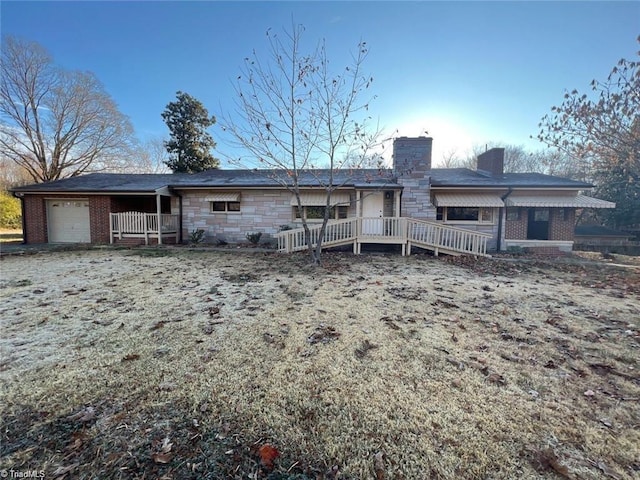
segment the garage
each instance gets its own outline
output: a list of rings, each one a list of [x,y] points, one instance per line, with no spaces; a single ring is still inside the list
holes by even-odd
[[[50,243],[90,243],[91,239],[90,228],[90,224],[89,203],[88,199],[75,199],[71,200],[47,200],[48,239]]]

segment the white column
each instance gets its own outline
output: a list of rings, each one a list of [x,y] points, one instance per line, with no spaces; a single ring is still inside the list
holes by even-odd
[[[158,240],[158,244],[161,245],[162,243],[162,233],[161,235],[162,230],[161,225],[161,195],[157,193],[156,198],[157,216]]]

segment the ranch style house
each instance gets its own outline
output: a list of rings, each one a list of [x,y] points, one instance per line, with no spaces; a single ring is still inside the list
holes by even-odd
[[[335,170],[330,206],[331,219],[322,242],[328,246],[352,244],[356,254],[363,243],[400,244],[404,255],[414,247],[425,248],[438,253],[483,255],[516,247],[543,253],[572,251],[577,210],[587,208],[614,208],[616,204],[581,194],[593,187],[589,183],[537,173],[504,173],[504,148],[493,148],[478,156],[477,168],[431,168],[432,137],[399,137],[393,143],[393,168]],[[205,242],[245,242],[247,233],[261,232],[263,240],[276,242],[281,252],[306,249],[300,219],[301,214],[312,224],[321,222],[326,208],[326,192],[324,188],[330,172],[326,170],[309,170],[300,176],[302,212],[298,210],[296,197],[269,170],[209,170],[195,174],[119,174],[95,173],[44,183],[13,188],[13,194],[22,200],[24,243],[162,244],[187,242],[192,231],[203,230]],[[319,235],[319,226],[312,226],[311,235]]]

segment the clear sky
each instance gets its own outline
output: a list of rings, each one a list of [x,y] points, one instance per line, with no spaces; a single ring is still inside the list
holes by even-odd
[[[605,79],[619,58],[637,58],[640,29],[640,2],[240,2],[79,2],[4,1],[0,3],[2,32],[41,43],[64,68],[93,71],[132,122],[141,140],[169,134],[159,114],[181,89],[202,101],[212,115],[220,116],[230,111],[234,102],[233,83],[246,55],[266,50],[266,30],[288,28],[292,19],[306,27],[305,38],[310,44],[325,38],[332,64],[346,67],[349,52],[361,39],[367,41],[371,51],[364,68],[374,77],[373,92],[377,97],[370,110],[389,134],[397,130],[399,135],[415,136],[427,131],[434,139],[434,164],[453,149],[463,156],[472,146],[495,142],[523,145],[532,150],[543,146],[528,137],[536,134],[539,119],[561,100],[565,89],[588,90],[591,79]],[[217,124],[209,130],[218,142],[218,151],[225,152],[224,134]]]

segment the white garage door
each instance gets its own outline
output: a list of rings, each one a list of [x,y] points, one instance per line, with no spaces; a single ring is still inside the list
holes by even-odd
[[[47,205],[49,243],[89,243],[91,239],[90,232],[90,227],[89,204],[88,200],[48,200]]]

